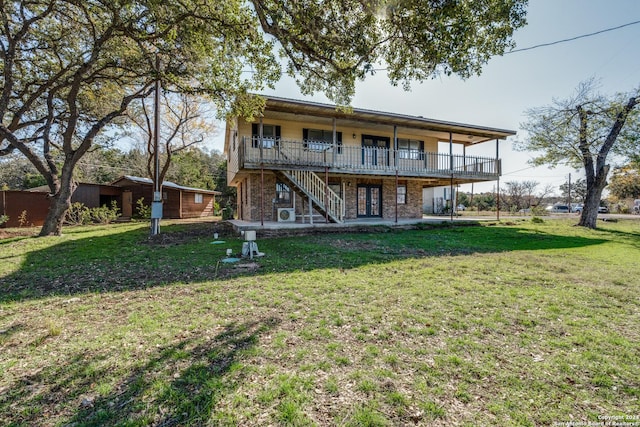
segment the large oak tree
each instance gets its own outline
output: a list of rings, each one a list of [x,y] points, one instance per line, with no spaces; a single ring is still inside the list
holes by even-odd
[[[583,167],[585,172],[586,192],[582,214],[578,225],[590,228],[596,228],[598,209],[603,190],[606,186],[610,166],[607,159],[610,153],[620,156],[634,156],[640,152],[640,111],[637,107],[640,102],[639,90],[629,93],[620,93],[608,96],[597,93],[597,85],[593,79],[580,84],[572,97],[561,100],[554,100],[553,105],[527,110],[528,121],[520,126],[528,133],[526,139],[515,146],[522,150],[529,150],[537,153],[531,162],[536,165],[547,164],[553,166],[563,164],[575,167]]]
[[[152,93],[154,81],[159,78],[186,93],[206,95],[216,104],[221,116],[230,112],[250,118],[262,107],[261,98],[248,95],[279,80],[281,62],[307,95],[321,90],[337,103],[347,105],[354,92],[355,82],[380,68],[386,68],[391,83],[405,85],[444,73],[467,77],[478,73],[491,56],[501,54],[512,45],[511,37],[515,29],[524,25],[526,0],[201,0],[158,1],[154,0],[35,0],[1,2],[0,69],[3,78],[0,96],[0,155],[19,150],[45,178],[51,191],[51,208],[40,235],[59,234],[74,186],[73,173],[76,164],[90,148],[122,120],[131,103]],[[155,68],[155,55],[161,57],[162,69]]]

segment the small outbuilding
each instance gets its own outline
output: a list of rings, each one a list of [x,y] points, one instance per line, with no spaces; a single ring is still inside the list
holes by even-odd
[[[153,196],[153,183],[151,179],[133,176],[122,176],[112,183],[108,185],[103,184],[79,183],[72,196],[72,203],[79,202],[89,208],[99,207],[104,205],[110,206],[114,201],[121,211],[121,218],[130,219],[136,211],[138,200],[143,199],[143,204],[150,207]],[[42,226],[49,209],[50,201],[48,187],[45,186],[29,190],[14,190],[0,191],[0,215],[7,215],[10,219],[0,227]],[[215,196],[222,194],[218,191],[182,186],[166,180],[162,186],[163,218],[168,219],[178,219],[214,216]]]
[[[164,181],[162,186],[163,218],[180,219],[213,216],[214,212],[215,196],[222,194],[218,191],[194,188],[179,185],[169,181]],[[153,198],[153,183],[152,179],[125,175],[110,184],[122,189],[122,216],[130,216],[134,212],[139,199],[143,199],[144,205],[150,205]]]

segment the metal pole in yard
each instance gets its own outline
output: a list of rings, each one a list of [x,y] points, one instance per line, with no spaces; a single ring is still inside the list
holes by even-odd
[[[160,118],[160,105],[159,96],[161,88],[161,82],[159,74],[160,70],[160,56],[156,54],[155,60],[156,70],[158,74],[156,78],[154,96],[154,133],[153,137],[154,157],[154,175],[153,180],[154,186],[153,190],[151,228],[150,233],[152,237],[160,233],[160,219],[162,216],[161,202],[162,203],[160,175],[159,144]]]
[[[395,223],[398,224],[398,188],[399,184],[398,169],[398,130],[395,124],[393,130],[394,140],[393,147],[395,170]],[[405,189],[405,198],[407,197],[406,193],[408,189]],[[406,204],[406,198],[405,201]]]
[[[452,134],[453,133],[449,132],[449,143],[450,165],[450,171],[451,175],[450,182],[450,221],[453,222],[453,210],[454,208],[453,203],[454,203],[453,196],[453,172],[454,168],[453,149],[453,143]]]
[[[497,217],[498,222],[500,219],[500,172],[497,167],[498,166],[499,158],[499,139],[496,139],[496,161],[497,183],[497,194],[496,203],[497,209],[496,208]]]
[[[329,188],[328,173],[328,167],[325,166],[325,192],[324,196],[325,212],[325,223],[329,223],[329,213],[328,192]]]
[[[450,221],[453,222],[454,216],[454,207],[453,202],[454,204],[453,189],[454,188],[453,183],[454,181],[453,174],[451,174],[450,183],[450,204],[451,202],[450,211]]]
[[[398,221],[398,187],[399,183],[398,170],[396,166],[395,183],[396,190],[395,193],[395,222],[397,225]],[[406,191],[405,193],[405,198],[406,196]]]

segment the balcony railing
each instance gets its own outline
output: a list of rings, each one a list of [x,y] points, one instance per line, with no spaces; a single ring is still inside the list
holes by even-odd
[[[342,171],[354,173],[363,173],[396,174],[414,176],[456,176],[474,178],[497,178],[500,170],[500,160],[494,158],[427,152],[416,150],[391,149],[387,148],[346,146],[316,141],[299,141],[269,138],[260,138],[243,137],[239,152],[241,165],[245,167],[274,167],[282,169],[291,168],[314,168],[321,169],[328,168],[332,171]]]

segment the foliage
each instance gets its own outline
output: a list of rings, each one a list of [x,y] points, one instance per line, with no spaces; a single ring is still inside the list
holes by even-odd
[[[563,197],[572,201],[577,201],[583,203],[586,197],[587,191],[587,186],[585,178],[579,178],[571,183],[570,187],[571,191],[571,198],[569,192],[569,183],[568,181],[563,184],[561,184],[559,188]]]
[[[144,202],[144,198],[142,197],[137,200],[136,201],[135,218],[140,219],[150,219],[151,217],[151,206],[145,203]]]
[[[629,198],[632,199],[636,199],[640,198],[640,162],[638,163],[631,163],[619,168],[614,169],[613,174],[609,182],[608,189],[611,195],[620,200]]]
[[[119,209],[116,201],[112,201],[111,206],[103,205],[99,207],[90,208],[89,211],[90,217],[93,222],[100,224],[108,224],[112,222],[118,218],[119,214]]]
[[[83,225],[88,224],[91,220],[91,213],[88,207],[86,207],[83,203],[79,202],[73,202],[70,207],[65,218],[65,223],[69,225]]]
[[[76,167],[74,175],[74,179],[78,182],[102,184],[109,184],[124,175],[147,177],[146,167],[147,156],[141,149],[134,147],[126,151],[119,148],[106,148],[98,147],[86,154]],[[209,151],[196,147],[192,147],[175,155],[165,178],[184,186],[214,190],[222,188],[223,194],[230,194],[226,188],[226,161],[221,153],[216,150]],[[44,179],[28,161],[22,157],[13,155],[2,160],[0,171],[0,183],[5,183],[8,189],[25,189],[45,185]]]
[[[23,210],[19,216],[18,215],[18,219],[19,227],[25,227],[30,225],[29,223],[28,214],[27,210]]]
[[[166,180],[178,183],[186,186],[211,190],[220,190],[217,186],[216,179],[219,174],[224,172],[220,170],[221,164],[226,164],[226,160],[220,152],[215,150],[208,152],[202,149],[195,147],[179,152],[173,157],[171,165],[166,176]]]
[[[158,180],[164,182],[176,156],[190,151],[194,153],[201,153],[201,150],[192,150],[216,133],[213,117],[203,99],[187,94],[174,93],[165,86],[158,100],[159,118],[157,123],[153,111],[154,104],[146,99],[133,105],[129,116],[146,148],[146,175],[154,180],[157,172]],[[207,183],[203,185],[207,188],[213,184],[211,178],[206,176]]]
[[[227,181],[227,163],[225,159],[220,159],[216,167],[218,172],[214,175],[215,185],[215,189],[223,193],[215,198],[220,203],[222,207],[230,207],[232,208],[236,206],[237,196],[237,191],[236,187],[228,186]]]
[[[629,156],[637,155],[640,150],[637,140],[640,130],[640,111],[636,107],[640,101],[639,90],[607,96],[597,93],[595,81],[591,80],[580,84],[572,97],[562,100],[553,100],[553,105],[527,110],[528,121],[520,126],[528,133],[527,139],[518,143],[515,148],[539,153],[531,162],[536,165],[547,164],[554,166],[561,164],[584,168],[587,191],[579,225],[591,228],[596,228],[598,209],[603,190],[607,183],[607,177],[610,167],[607,163],[607,158],[610,152],[618,155]]]
[[[496,210],[496,197],[495,193],[481,193],[473,196],[473,200],[471,200],[469,206],[474,208],[480,211],[491,210]]]
[[[133,150],[127,151],[114,147],[107,147],[97,146],[86,154],[78,163],[74,172],[74,179],[78,182],[102,184],[109,184],[124,175],[145,176],[143,167],[139,167],[137,163],[140,159]]]
[[[94,145],[108,142],[113,127],[121,124],[128,108],[135,100],[148,97],[159,77],[186,92],[215,94],[211,99],[224,112],[233,110],[231,102],[243,111],[255,110],[262,102],[245,95],[248,91],[260,89],[265,82],[274,82],[279,75],[279,68],[272,52],[272,44],[259,34],[249,6],[239,2],[228,2],[222,7],[215,1],[171,3],[127,0],[120,2],[53,0],[37,0],[29,2],[3,2],[1,9],[3,25],[2,51],[3,81],[0,99],[0,155],[18,151],[25,155],[45,178],[53,196],[50,210],[41,234],[58,234],[72,195],[74,168]],[[155,55],[162,57],[162,69],[155,68]],[[254,73],[247,77],[241,73],[250,64]],[[62,163],[57,163],[53,157],[55,151],[62,153]],[[233,53],[226,51],[232,45]]]
[[[536,201],[535,193],[539,183],[535,181],[508,181],[501,189],[501,209],[507,210],[513,212],[517,212],[521,209],[530,208],[534,205],[537,205]]]
[[[0,187],[9,190],[23,190],[47,184],[43,177],[39,174],[37,169],[22,155],[13,154],[5,157],[0,157]]]
[[[227,206],[221,209],[222,215],[222,219],[225,220],[232,220],[234,217],[234,212],[233,207],[229,206]]]
[[[549,215],[544,206],[540,205],[539,205],[531,208],[531,214],[537,216],[542,216]]]
[[[66,224],[75,226],[84,225],[91,223],[104,224],[109,224],[119,217],[119,209],[116,201],[112,201],[111,206],[103,205],[99,207],[89,208],[80,202],[74,202],[71,206],[67,213],[65,221]]]
[[[1,215],[0,216],[0,226],[5,223],[9,221],[9,216],[3,214]]]
[[[501,54],[513,44],[510,38],[514,30],[524,25],[526,1],[506,0],[487,2],[425,2],[421,0],[395,1],[376,0],[370,1],[351,0],[310,2],[263,0],[253,0],[255,11],[264,31],[278,40],[287,59],[287,72],[296,79],[305,95],[322,89],[328,97],[340,104],[347,105],[354,92],[354,82],[375,71],[379,64],[383,64],[393,85],[401,84],[407,89],[411,81],[421,81],[443,74],[457,74],[464,78],[480,73],[482,67],[492,56]]]

